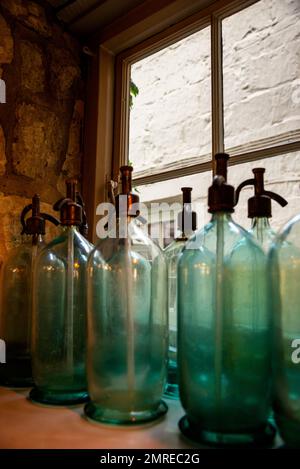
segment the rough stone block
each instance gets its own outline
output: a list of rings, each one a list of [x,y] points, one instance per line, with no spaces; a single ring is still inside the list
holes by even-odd
[[[9,11],[13,16],[18,16],[16,17],[22,16],[26,16],[27,12],[27,9],[23,1],[24,0],[2,0],[1,5],[1,6]]]
[[[17,124],[15,128],[14,140],[12,153],[13,159],[13,165],[15,173],[32,178],[45,178],[49,172],[55,171],[58,165],[63,149],[63,144],[64,138],[62,124],[58,118],[53,112],[35,105],[22,103],[18,107],[16,112]]]
[[[50,68],[51,72],[51,86],[54,91],[55,95],[59,98],[67,98],[71,96],[73,86],[80,77],[80,69],[71,53],[68,50],[60,48],[50,48],[51,62]]]
[[[57,185],[57,189],[61,194],[65,194],[65,179],[72,177],[80,179],[82,154],[81,151],[81,140],[83,124],[84,108],[84,102],[81,100],[77,100],[75,104],[69,133],[69,137],[67,153]]]
[[[44,91],[45,85],[45,69],[43,61],[43,56],[41,48],[37,45],[27,41],[22,41],[20,45],[21,57],[22,62],[21,67],[21,74],[22,86],[26,89],[33,93],[40,93]]]
[[[5,143],[5,138],[2,126],[0,124],[0,176],[4,175],[5,174],[6,166],[6,162]]]
[[[1,0],[1,6],[9,11],[12,15],[16,17],[24,24],[30,28],[34,30],[40,34],[45,37],[50,37],[52,34],[52,29],[48,23],[47,20],[44,9],[42,6],[34,2],[30,2],[26,0]]]
[[[10,28],[9,26],[2,15],[0,15],[0,63],[5,64],[11,63],[13,56],[14,50],[13,52],[14,46],[13,37],[12,37]]]

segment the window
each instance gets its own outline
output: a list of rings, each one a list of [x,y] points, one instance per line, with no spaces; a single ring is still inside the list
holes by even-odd
[[[288,0],[261,0],[255,4],[233,15],[222,20],[223,54],[225,148],[231,148],[240,145],[246,145],[252,142],[257,142],[257,146],[266,144],[271,145],[275,142],[275,137],[283,143],[293,136],[299,138],[300,121],[299,102],[292,97],[300,83],[300,36],[299,32],[300,10],[300,2]]]
[[[197,213],[198,229],[205,223],[209,221],[210,216],[207,211],[207,196],[208,188],[211,183],[211,171],[201,172],[201,173],[143,185],[138,187],[140,198],[146,205],[150,205],[150,203],[159,204],[167,202],[171,208],[173,207],[177,210],[168,212],[167,210],[161,212],[159,211],[151,210],[148,225],[149,235],[151,229],[151,234],[152,238],[156,239],[159,245],[163,248],[167,246],[172,240],[180,235],[177,225],[177,215],[181,210],[180,206],[181,202],[181,188],[186,186],[193,187],[193,208]],[[152,230],[152,224],[160,225],[160,229]]]
[[[130,125],[129,158],[138,174],[146,174],[155,167],[164,168],[173,164],[184,164],[185,160],[197,157],[205,161],[210,160],[211,150],[211,82],[210,27],[207,27],[168,47],[139,61],[131,66],[131,80],[138,86],[138,94],[133,100],[133,104],[130,114]]]
[[[155,201],[180,202],[180,187],[186,185],[194,187],[193,200],[197,203],[199,224],[203,225],[208,217],[205,212],[207,193],[211,180],[211,173],[207,163],[212,163],[212,152],[225,149],[232,157],[228,180],[236,186],[244,179],[251,177],[251,168],[259,166],[266,167],[266,185],[289,200],[288,208],[273,207],[275,229],[297,212],[300,195],[300,94],[300,38],[298,25],[300,20],[300,3],[292,0],[261,0],[237,11],[215,12],[209,19],[210,24],[202,23],[200,30],[131,64],[131,78],[140,90],[130,111],[129,158],[135,169],[135,184],[138,188],[142,201],[148,203]],[[247,200],[250,190],[241,197],[236,219],[247,228]],[[160,223],[156,217],[151,223]],[[160,236],[160,244],[164,245],[164,241]]]
[[[198,217],[198,225],[205,223],[207,189],[211,182],[211,171],[214,153],[225,150],[231,155],[229,176],[236,184],[251,176],[250,168],[265,165],[267,182],[291,202],[287,208],[274,208],[273,226],[285,220],[297,211],[300,177],[296,169],[300,166],[300,74],[299,37],[300,3],[295,0],[192,0],[185,2],[178,0],[159,2],[149,0],[147,10],[139,8],[87,43],[92,47],[100,45],[98,54],[92,61],[88,90],[89,94],[86,125],[87,141],[85,171],[85,192],[91,223],[91,231],[95,231],[95,209],[100,200],[107,199],[109,180],[117,178],[120,166],[131,160],[135,167],[134,184],[139,191],[143,202],[171,200],[180,202],[180,186],[193,186],[194,200],[204,207]],[[129,112],[129,90],[131,77],[140,90]],[[161,243],[169,242],[161,235]],[[151,223],[166,223],[157,219]],[[163,76],[167,80],[163,89]],[[171,70],[175,62],[175,72]]]

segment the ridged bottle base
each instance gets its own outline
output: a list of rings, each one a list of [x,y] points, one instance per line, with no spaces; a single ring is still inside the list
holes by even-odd
[[[41,390],[35,387],[30,391],[29,398],[34,402],[46,405],[62,406],[67,405],[73,405],[88,402],[89,398],[87,391],[71,392],[55,392],[51,391]]]
[[[276,434],[276,430],[274,426],[269,423],[250,433],[219,433],[202,429],[204,428],[193,426],[185,415],[179,422],[179,429],[186,438],[195,442],[209,445],[223,447],[234,446],[267,447],[272,445]]]
[[[94,403],[90,402],[86,405],[84,410],[86,415],[88,419],[101,423],[106,423],[118,425],[133,425],[146,423],[157,419],[167,413],[168,407],[164,401],[160,401],[159,405],[155,409],[140,411],[122,412],[115,410],[109,409],[105,409],[98,406]]]

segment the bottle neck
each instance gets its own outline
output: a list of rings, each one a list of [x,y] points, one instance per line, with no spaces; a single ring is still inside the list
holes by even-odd
[[[267,230],[271,229],[270,222],[269,224],[269,219],[266,217],[255,217],[252,219],[251,230]]]
[[[33,246],[37,246],[44,243],[44,240],[43,235],[39,234],[35,235],[33,235],[32,238],[32,244]]]
[[[22,244],[34,245],[38,245],[43,243],[44,241],[44,239],[42,235],[40,234],[33,235],[29,234],[23,234],[22,237]]]
[[[258,241],[265,251],[268,251],[271,242],[273,241],[275,234],[271,228],[270,224],[269,223],[269,219],[266,217],[255,217],[252,221],[252,225],[250,230],[249,231]]]
[[[61,225],[62,227],[62,231],[65,232],[74,231],[79,232],[79,226],[77,225]]]
[[[230,212],[214,212],[212,215],[211,222],[218,221],[228,222],[232,221],[232,217]]]

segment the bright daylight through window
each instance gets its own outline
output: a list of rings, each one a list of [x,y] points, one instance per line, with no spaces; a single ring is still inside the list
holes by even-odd
[[[300,151],[290,150],[289,145],[300,141],[300,36],[299,32],[300,12],[300,2],[291,0],[260,0],[252,5],[221,19],[222,39],[223,112],[224,120],[224,148],[233,156],[240,156],[229,171],[229,182],[237,185],[246,177],[251,177],[251,168],[266,167],[265,181],[267,189],[277,192],[289,200],[289,204],[283,211],[274,204],[272,224],[276,229],[296,213],[300,195]],[[164,201],[181,202],[181,186],[193,186],[193,200],[198,209],[198,223],[202,225],[207,221],[206,205],[207,189],[211,182],[211,174],[206,163],[212,159],[212,117],[216,110],[212,108],[211,63],[211,27],[207,26],[202,29],[161,50],[138,61],[131,66],[131,79],[138,89],[138,94],[134,97],[130,114],[129,160],[134,167],[134,176],[142,201],[146,203]],[[242,193],[237,215],[240,223],[248,227],[246,203],[252,189],[248,188]],[[170,221],[153,213],[151,223],[161,223],[160,245],[166,245],[170,240],[164,238],[164,227]],[[175,170],[173,179],[164,178],[164,171]],[[201,170],[197,172],[191,169],[196,163]],[[176,217],[171,220],[171,232]],[[155,181],[150,180],[153,174],[157,175]],[[243,154],[252,156],[243,160]]]

